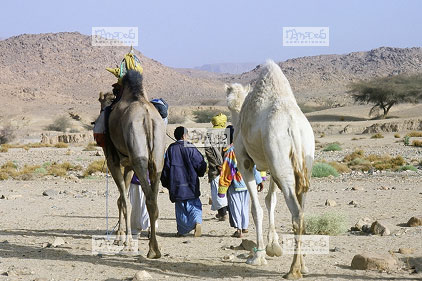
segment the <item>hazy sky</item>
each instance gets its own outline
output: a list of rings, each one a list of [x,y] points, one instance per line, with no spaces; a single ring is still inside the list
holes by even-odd
[[[173,67],[191,67],[209,63],[234,62],[261,62],[268,58],[280,60],[302,56],[368,50],[382,46],[405,47],[422,46],[422,0],[350,0],[346,1],[336,0],[283,1],[277,0],[139,0],[129,4],[122,1],[106,1],[74,0],[70,1],[44,0],[14,0],[1,2],[0,37],[4,38],[24,33],[39,33],[69,31],[76,31],[90,35],[92,26],[138,26],[140,42],[138,49],[147,56]],[[328,26],[330,30],[330,47],[282,47],[282,26]]]

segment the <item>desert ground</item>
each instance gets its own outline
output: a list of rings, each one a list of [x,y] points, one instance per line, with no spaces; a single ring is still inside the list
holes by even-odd
[[[201,181],[203,212],[203,236],[195,239],[192,234],[181,238],[175,237],[176,229],[174,205],[170,202],[167,191],[162,188],[157,198],[160,210],[158,236],[162,257],[156,260],[147,260],[148,241],[145,232],[139,236],[139,255],[91,255],[91,236],[106,234],[106,174],[96,173],[84,178],[80,172],[72,172],[64,177],[44,176],[23,180],[7,179],[0,182],[0,280],[131,280],[138,271],[145,270],[155,280],[279,280],[289,270],[293,255],[284,254],[280,257],[267,257],[268,265],[256,267],[245,264],[249,251],[240,248],[243,239],[230,237],[234,231],[227,222],[218,221],[209,206],[210,189],[206,175]],[[307,197],[305,215],[317,215],[330,212],[344,216],[349,230],[360,218],[369,217],[372,221],[381,220],[390,226],[391,234],[386,236],[372,235],[349,231],[329,238],[329,254],[307,255],[305,259],[310,272],[303,280],[422,280],[422,227],[407,227],[406,223],[412,216],[422,216],[422,171],[420,167],[417,171],[354,172],[344,173],[337,177],[312,178],[310,191]],[[367,118],[368,107],[359,106],[314,112],[307,115],[314,128],[317,142],[316,161],[342,161],[343,157],[359,148],[370,154],[402,156],[407,163],[420,163],[422,159],[422,147],[404,146],[402,138],[410,129],[403,124],[420,116],[420,106],[407,105],[393,109],[391,119],[374,121]],[[10,160],[18,166],[68,162],[86,168],[92,161],[104,159],[101,149],[86,151],[87,142],[69,144],[67,148],[44,147],[38,148],[11,148],[6,152],[0,152],[0,166]],[[354,256],[363,253],[393,255],[399,266],[393,270],[380,271],[351,269],[351,262]],[[279,235],[292,233],[291,216],[279,191],[276,212],[276,228]],[[382,132],[384,139],[371,139],[372,133],[362,134],[364,129],[376,123],[382,123],[394,122],[402,124],[399,138],[394,137],[395,132]],[[109,177],[109,231],[117,222],[117,187]],[[40,142],[41,124],[38,129],[33,127],[31,133],[24,131],[16,142]],[[264,209],[264,230],[269,226],[264,200],[269,181],[265,181],[265,191],[260,194],[261,205]],[[322,147],[337,141],[342,147],[342,151],[323,151]],[[242,238],[255,241],[254,224],[250,215],[249,233]],[[55,247],[48,244],[61,237],[65,243]],[[399,248],[412,248],[414,253],[406,254],[398,253]],[[337,206],[325,206],[326,199],[335,200]],[[185,127],[197,127],[210,125],[187,123]],[[168,130],[170,135],[176,125],[169,125]],[[392,127],[386,125],[379,128],[387,130]],[[50,191],[49,196],[42,195],[45,190]],[[350,128],[340,133],[340,128]]]

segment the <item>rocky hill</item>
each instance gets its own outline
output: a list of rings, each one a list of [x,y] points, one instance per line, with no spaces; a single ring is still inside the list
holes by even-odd
[[[298,100],[307,101],[313,100],[318,103],[329,100],[340,103],[350,103],[350,99],[345,93],[350,82],[362,79],[369,79],[374,77],[387,76],[402,73],[418,73],[422,72],[422,48],[418,47],[412,48],[398,48],[382,47],[365,52],[357,52],[341,55],[325,55],[306,57],[291,59],[278,63],[289,81]],[[261,66],[258,66],[251,71],[238,75],[234,75],[223,78],[227,82],[238,82],[246,84],[254,81],[258,76],[261,70]]]
[[[67,32],[65,33],[31,34],[25,34],[0,41],[0,93],[3,106],[0,111],[0,115],[14,108],[23,112],[38,109],[40,113],[49,112],[71,107],[91,111],[98,108],[97,98],[100,91],[108,91],[116,80],[114,76],[105,70],[106,67],[116,67],[125,54],[129,51],[129,47],[91,47],[91,37],[75,32]],[[140,59],[144,69],[145,85],[149,97],[164,97],[171,105],[199,105],[203,99],[224,97],[223,82],[215,79],[207,79],[187,76],[163,65],[156,61],[136,52]]]
[[[115,67],[128,51],[129,47],[91,47],[91,37],[75,32],[62,32],[64,33],[25,34],[5,39],[0,41],[0,93],[3,105],[0,110],[0,118],[10,113],[23,115],[32,112],[45,116],[71,109],[83,113],[97,113],[99,105],[96,100],[100,91],[109,91],[116,78],[104,69],[108,67]],[[298,100],[302,102],[331,103],[346,104],[352,102],[345,93],[347,84],[358,79],[365,79],[373,77],[391,75],[404,72],[422,72],[422,48],[395,48],[384,47],[365,52],[357,52],[341,55],[324,55],[291,59],[279,63],[290,82]],[[261,66],[239,75],[220,74],[194,69],[173,69],[145,56],[141,52],[136,52],[140,59],[144,68],[145,84],[149,97],[163,97],[172,105],[190,106],[207,105],[225,105],[223,84],[233,82],[249,83],[258,77]]]

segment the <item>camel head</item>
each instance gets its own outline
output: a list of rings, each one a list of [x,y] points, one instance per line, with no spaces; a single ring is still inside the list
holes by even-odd
[[[241,84],[237,83],[233,83],[235,84],[227,85],[226,83],[225,87],[227,96],[226,101],[227,99],[227,105],[231,113],[232,117],[233,124],[236,124],[241,109],[244,101],[247,95],[251,89],[250,85],[243,87]]]
[[[233,83],[235,84],[227,85],[226,83],[225,87],[227,96],[227,102],[228,108],[232,111],[239,113],[246,97],[250,90],[250,85],[243,87],[241,84],[237,83]]]
[[[101,105],[101,110],[102,110],[106,107],[110,105],[111,105],[112,101],[115,99],[115,95],[111,92],[106,92],[105,94],[102,92],[100,92],[99,97],[99,99],[98,99]]]

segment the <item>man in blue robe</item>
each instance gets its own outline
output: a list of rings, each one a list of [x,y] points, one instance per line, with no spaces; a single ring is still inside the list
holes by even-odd
[[[180,126],[175,129],[174,134],[176,141],[169,146],[165,154],[165,161],[161,177],[161,182],[163,186],[169,190],[169,195],[171,202],[175,203],[175,208],[177,227],[177,236],[183,236],[195,229],[194,236],[197,237],[201,236],[202,212],[202,205],[200,199],[200,186],[199,177],[204,176],[207,166],[203,156],[194,145],[186,141],[187,133],[186,128]]]

